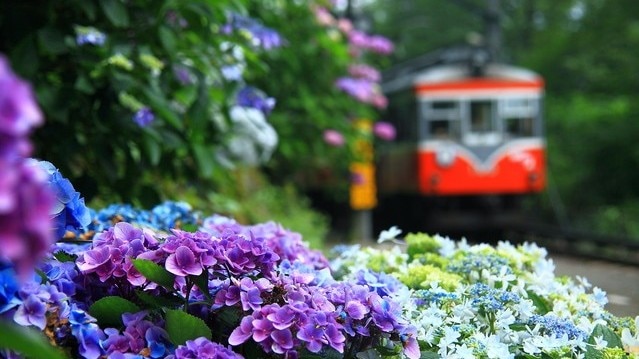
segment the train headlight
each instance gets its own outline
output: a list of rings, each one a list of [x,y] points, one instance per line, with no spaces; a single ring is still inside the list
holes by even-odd
[[[452,165],[455,159],[456,153],[456,151],[452,148],[441,148],[443,149],[439,149],[436,153],[436,160],[437,164],[441,167],[448,167]]]

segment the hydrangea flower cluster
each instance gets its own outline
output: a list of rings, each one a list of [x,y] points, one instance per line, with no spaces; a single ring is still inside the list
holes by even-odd
[[[252,42],[254,46],[267,50],[279,47],[284,45],[285,41],[279,34],[278,32],[265,26],[258,21],[249,17],[241,15],[237,13],[230,13],[228,16],[228,21],[221,29],[222,33],[229,34],[236,32],[248,37]]]
[[[123,221],[107,225],[93,236],[90,246],[64,252],[59,250],[39,267],[41,274],[19,287],[11,275],[12,267],[0,270],[0,316],[11,319],[17,324],[42,330],[53,344],[81,358],[121,358],[260,357],[301,357],[309,355],[341,355],[351,357],[366,351],[378,351],[411,358],[419,358],[418,332],[405,314],[400,298],[406,299],[408,288],[396,279],[376,272],[367,272],[347,281],[335,281],[326,257],[319,251],[311,250],[298,233],[292,232],[273,222],[245,226],[228,217],[214,215],[201,220],[199,230],[192,232],[175,228],[165,231],[150,227],[149,213],[163,214],[167,218],[175,218],[190,214],[183,207],[165,204],[143,214],[147,216],[135,224]],[[124,216],[138,219],[141,213],[125,206],[112,206],[120,209]],[[184,336],[184,325],[197,327],[194,333]]]
[[[333,31],[343,34],[348,40],[350,53],[355,62],[348,67],[349,76],[346,76],[336,79],[335,86],[360,102],[372,105],[378,108],[385,108],[387,105],[387,99],[382,92],[379,83],[381,80],[381,76],[378,70],[362,62],[363,55],[367,52],[384,55],[388,55],[392,53],[394,49],[392,42],[383,36],[366,34],[365,32],[355,29],[349,19],[335,19],[331,13],[326,8],[317,6],[314,9],[316,20],[319,24]]]
[[[417,337],[422,351],[443,357],[466,358],[576,358],[593,355],[618,358],[635,357],[636,342],[630,334],[632,326],[615,317],[603,308],[607,301],[603,292],[582,279],[575,281],[570,278],[555,278],[554,266],[545,249],[529,243],[517,246],[502,241],[493,247],[486,244],[470,245],[463,240],[456,242],[445,237],[420,234],[410,234],[405,238],[406,250],[402,251],[396,246],[389,250],[372,249],[358,250],[341,247],[332,263],[340,280],[361,277],[365,267],[374,268],[403,282],[409,289],[408,298],[401,301],[404,313],[417,327]]]
[[[48,174],[48,184],[55,196],[55,203],[51,212],[54,221],[55,237],[57,239],[63,238],[70,231],[69,236],[75,236],[76,232],[84,231],[91,221],[90,212],[79,192],[76,191],[71,183],[67,178],[63,177],[59,170],[51,163],[45,161],[38,161],[37,164],[41,168]]]
[[[0,54],[0,267],[13,265],[20,274],[26,273],[33,267],[34,263],[45,255],[53,241],[52,227],[49,212],[53,204],[53,195],[46,185],[47,175],[38,166],[34,166],[26,159],[31,153],[31,145],[28,138],[32,130],[43,123],[43,116],[36,102],[30,85],[13,73],[6,58]]]

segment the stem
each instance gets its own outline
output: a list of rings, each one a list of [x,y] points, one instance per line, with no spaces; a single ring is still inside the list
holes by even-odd
[[[189,277],[186,277],[186,291],[184,308],[184,312],[188,314],[188,310],[190,293],[194,284],[190,279]]]

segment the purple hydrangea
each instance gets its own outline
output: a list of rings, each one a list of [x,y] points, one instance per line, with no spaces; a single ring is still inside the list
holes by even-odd
[[[77,258],[76,263],[80,271],[85,275],[97,276],[100,282],[110,282],[124,280],[133,286],[141,286],[147,282],[146,278],[140,274],[134,266],[132,260],[137,258],[142,254],[149,255],[159,248],[159,243],[154,237],[154,233],[147,229],[139,229],[126,222],[120,222],[110,229],[95,236],[92,247]]]
[[[12,263],[15,267],[18,275],[26,275],[49,250],[54,238],[51,228],[50,209],[53,204],[53,195],[46,185],[47,176],[42,170],[28,164],[26,157],[31,154],[31,147],[27,137],[36,126],[42,124],[43,118],[32,91],[30,85],[13,73],[6,59],[0,55],[0,263]]]
[[[392,42],[388,39],[382,36],[378,35],[369,35],[361,31],[357,30],[351,30],[348,34],[349,43],[357,49],[368,50],[380,54],[386,55],[391,54],[394,50],[394,46]]]
[[[368,65],[364,64],[354,64],[349,66],[348,70],[350,75],[355,78],[360,78],[369,80],[374,82],[378,82],[381,80],[381,76],[380,72],[376,69]]]
[[[244,357],[232,351],[233,350],[220,344],[212,342],[205,338],[201,337],[193,340],[189,340],[183,345],[177,347],[175,353],[166,357],[168,359],[193,359],[197,358],[200,359],[243,359]]]
[[[267,115],[272,111],[275,105],[275,99],[267,96],[261,91],[253,87],[249,86],[245,86],[237,93],[236,100],[237,105],[243,107],[255,108],[261,111]]]
[[[173,347],[169,340],[168,334],[164,329],[147,319],[148,314],[147,310],[136,313],[126,313],[122,315],[122,320],[125,328],[122,332],[113,328],[108,328],[104,330],[106,338],[100,341],[100,345],[111,359],[113,354],[130,354],[147,353],[146,357],[157,358],[165,358]]]
[[[378,83],[369,79],[365,78],[341,77],[336,82],[336,87],[345,92],[357,100],[364,103],[371,104],[376,107],[383,108],[387,106],[387,99],[382,93]]]
[[[141,127],[146,127],[152,123],[155,119],[155,115],[149,107],[143,107],[134,114],[133,119],[136,124]]]
[[[229,34],[236,32],[244,32],[249,34],[252,41],[252,45],[267,50],[283,46],[285,42],[277,31],[265,26],[256,20],[236,13],[230,13],[228,22],[222,28],[222,33]]]

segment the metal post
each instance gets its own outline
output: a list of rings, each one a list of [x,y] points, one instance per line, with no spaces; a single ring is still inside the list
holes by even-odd
[[[484,18],[486,29],[486,36],[487,44],[491,57],[495,61],[499,61],[501,56],[501,44],[502,40],[501,25],[501,15],[500,0],[487,0],[487,9],[484,14]]]

